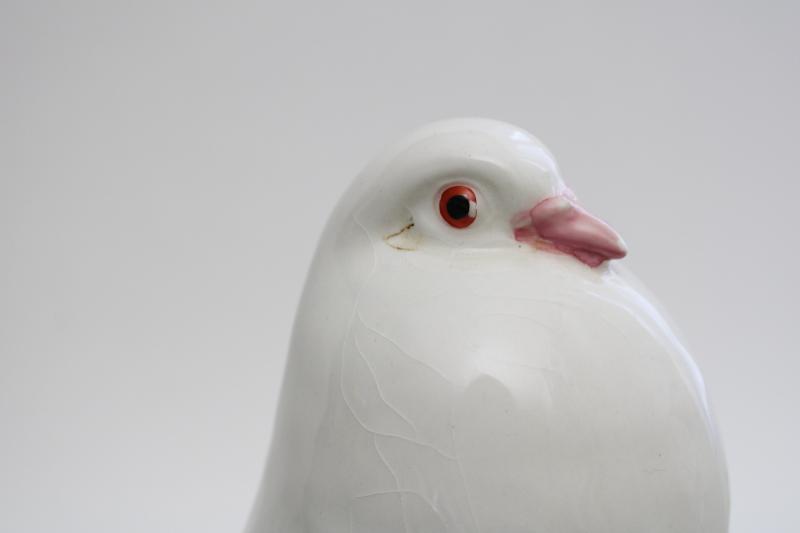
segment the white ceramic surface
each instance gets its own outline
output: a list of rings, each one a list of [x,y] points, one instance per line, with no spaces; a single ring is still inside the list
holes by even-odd
[[[415,132],[370,164],[342,197],[320,241],[297,316],[269,459],[248,527],[250,533],[526,532],[561,533],[722,533],[728,530],[728,494],[724,459],[709,411],[702,380],[692,360],[639,285],[612,258],[625,253],[614,231],[579,209],[563,184],[553,157],[537,139],[513,125],[482,119],[459,119],[434,123]],[[475,221],[466,228],[451,227],[438,209],[441,192],[456,183],[475,190]],[[548,240],[533,208],[557,205],[568,209],[566,238],[559,232],[562,218],[549,217]]]

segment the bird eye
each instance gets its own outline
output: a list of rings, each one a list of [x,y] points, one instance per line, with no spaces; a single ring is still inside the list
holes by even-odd
[[[477,200],[475,192],[469,187],[461,185],[455,185],[447,188],[442,192],[439,202],[439,210],[442,217],[450,226],[457,228],[465,228],[471,225],[475,221],[477,214]]]

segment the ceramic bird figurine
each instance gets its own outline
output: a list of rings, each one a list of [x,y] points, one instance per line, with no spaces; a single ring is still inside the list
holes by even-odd
[[[416,131],[367,166],[339,202],[322,235],[296,318],[268,464],[248,526],[248,533],[725,533],[728,522],[727,474],[719,439],[710,416],[703,382],[693,361],[644,292],[617,264],[627,251],[616,231],[584,210],[562,180],[553,156],[535,137],[514,125],[483,119],[458,119],[433,123]]]

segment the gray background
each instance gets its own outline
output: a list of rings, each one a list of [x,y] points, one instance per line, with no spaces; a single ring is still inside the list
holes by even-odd
[[[0,18],[0,532],[237,532],[246,518],[265,457],[293,313],[319,233],[338,195],[372,153],[412,128],[437,118],[474,114],[520,123],[543,139],[559,158],[566,178],[590,209],[613,224],[630,244],[628,263],[670,309],[705,375],[726,444],[731,471],[734,533],[797,533],[798,517],[798,299],[798,135],[800,82],[798,12],[790,3],[485,3],[302,3],[2,2]]]

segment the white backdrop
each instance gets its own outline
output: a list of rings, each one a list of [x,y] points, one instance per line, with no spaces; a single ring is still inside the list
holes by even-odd
[[[530,129],[550,146],[582,202],[621,232],[632,250],[626,261],[670,309],[706,377],[727,449],[732,479],[732,533],[796,533],[800,528],[796,505],[800,446],[797,329],[800,294],[795,279],[800,268],[797,153],[800,83],[798,8],[779,2],[584,3],[341,3],[3,2],[0,15],[0,531],[17,533],[238,532],[248,513],[266,453],[293,313],[319,232],[338,195],[373,152],[420,124],[443,117],[474,115],[508,120]]]

